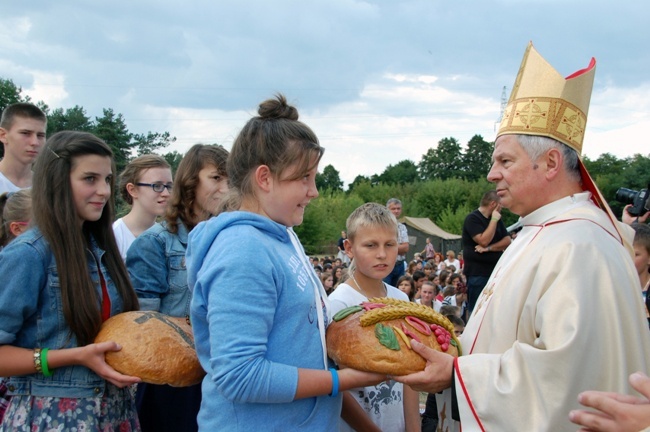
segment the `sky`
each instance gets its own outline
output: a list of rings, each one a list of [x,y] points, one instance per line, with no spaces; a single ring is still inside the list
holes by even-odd
[[[197,1],[136,0],[103,2],[35,0],[3,3],[0,32],[0,77],[10,79],[35,101],[42,100],[52,108],[84,107],[91,118],[102,116],[103,107],[122,114],[131,133],[169,132],[178,139],[169,149],[183,153],[195,143],[218,143],[229,149],[238,133],[263,100],[282,92],[299,111],[301,119],[313,129],[326,151],[319,169],[333,164],[347,187],[357,175],[381,174],[388,166],[407,159],[416,163],[443,138],[454,137],[464,146],[476,133],[493,142],[504,92],[508,98],[526,46],[530,40],[541,55],[565,77],[585,67],[593,56],[598,63],[582,154],[594,159],[607,152],[621,159],[638,153],[649,156],[650,116],[650,25],[650,2],[589,0],[467,0],[463,1],[409,0],[355,1],[351,0]]]

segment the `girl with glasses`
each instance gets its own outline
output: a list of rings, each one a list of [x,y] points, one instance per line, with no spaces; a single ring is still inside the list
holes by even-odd
[[[151,154],[141,156],[131,161],[120,175],[119,190],[124,201],[131,206],[130,212],[113,223],[113,228],[121,256],[125,261],[127,251],[135,239],[145,231],[153,226],[157,217],[162,216],[165,212],[172,188],[172,174],[170,165],[160,156]]]
[[[157,223],[134,240],[127,253],[126,263],[142,310],[154,310],[173,317],[188,317],[192,293],[188,287],[185,259],[188,235],[197,224],[208,219],[219,211],[221,200],[228,189],[226,170],[227,151],[222,146],[197,144],[190,149],[179,164],[169,202],[162,222]],[[142,384],[138,390],[138,411],[143,431],[197,431],[197,416],[201,402],[201,384],[179,388],[163,385]],[[138,186],[140,192],[154,193],[151,186]],[[168,194],[166,190],[158,195]]]

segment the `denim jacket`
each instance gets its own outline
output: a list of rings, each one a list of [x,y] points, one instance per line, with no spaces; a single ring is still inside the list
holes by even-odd
[[[136,238],[127,252],[126,264],[135,290],[139,299],[141,310],[155,310],[167,315],[178,317],[185,317],[189,316],[191,293],[188,286],[185,259],[188,235],[188,231],[184,224],[178,219],[178,233],[172,233],[168,230],[166,221],[156,224]]]
[[[78,347],[76,338],[71,332],[64,318],[62,300],[58,274],[54,256],[47,242],[38,228],[34,228],[15,239],[0,252],[0,274],[2,278],[2,285],[0,291],[0,345],[10,345],[23,348],[32,349],[37,347],[55,349]],[[9,378],[8,386],[10,394],[55,397],[90,397],[103,395],[106,382],[91,370],[81,365],[75,365],[54,369],[52,377],[46,377],[40,373],[13,377]],[[93,239],[86,253],[86,259],[92,280],[101,299],[101,285],[97,265],[97,260],[105,280],[111,303],[111,316],[123,311],[123,302],[102,261],[104,252]]]

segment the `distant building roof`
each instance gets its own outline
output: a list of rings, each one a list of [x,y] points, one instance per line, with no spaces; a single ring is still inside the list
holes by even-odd
[[[452,234],[445,231],[428,218],[403,217],[399,221],[428,234],[439,237],[446,240],[455,240],[463,238],[461,235]]]

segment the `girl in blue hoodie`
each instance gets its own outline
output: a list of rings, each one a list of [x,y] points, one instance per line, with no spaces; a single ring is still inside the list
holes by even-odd
[[[298,120],[298,111],[281,95],[260,104],[259,115],[248,121],[234,143],[227,164],[231,195],[226,202],[226,210],[217,217],[200,224],[190,233],[187,257],[188,281],[193,290],[191,317],[199,360],[207,373],[202,386],[203,398],[198,420],[200,430],[256,431],[295,430],[332,431],[337,429],[341,406],[340,390],[379,383],[385,376],[348,369],[336,371],[327,357],[324,332],[331,319],[327,296],[292,228],[302,222],[305,208],[318,194],[315,184],[317,169],[324,150],[310,128]]]

